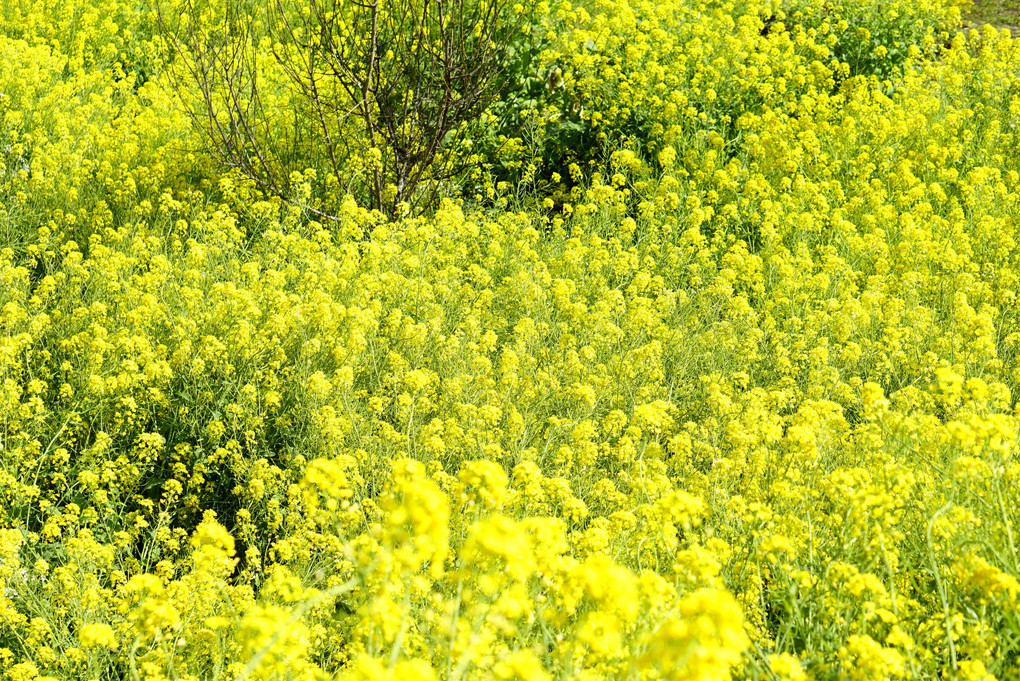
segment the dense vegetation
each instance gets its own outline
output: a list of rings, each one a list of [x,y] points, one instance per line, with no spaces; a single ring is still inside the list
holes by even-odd
[[[1019,679],[1020,367],[1020,47],[994,28],[963,31],[959,5],[938,0],[585,0],[519,5],[496,92],[484,111],[448,134],[417,195],[372,210],[374,177],[393,150],[366,143],[362,119],[344,119],[345,156],[335,160],[300,139],[305,114],[284,67],[293,47],[275,42],[262,12],[300,11],[300,3],[245,3],[265,114],[259,125],[287,185],[275,194],[210,152],[186,68],[189,47],[174,49],[147,0],[7,0],[0,3],[0,676],[5,679],[360,679],[424,680]],[[215,28],[225,0],[193,14]]]

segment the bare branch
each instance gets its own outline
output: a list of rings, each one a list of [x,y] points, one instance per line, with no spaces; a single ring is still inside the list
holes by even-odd
[[[171,24],[157,6],[160,28],[176,55],[175,85],[188,114],[205,136],[214,159],[250,178],[267,193],[293,202],[289,179],[292,171],[314,168],[332,177],[336,186],[368,198],[371,207],[393,214],[400,202],[427,208],[437,199],[440,183],[453,178],[469,165],[448,144],[452,132],[474,119],[494,100],[504,67],[501,61],[509,42],[519,30],[521,19],[513,15],[509,0],[391,0],[384,6],[380,0],[264,0],[266,31],[262,34],[240,0],[226,0],[222,26],[208,26],[198,0],[187,0],[180,20]],[[279,99],[280,82],[266,82],[267,57],[287,80],[294,126],[284,127],[279,109],[268,110],[267,102]],[[380,161],[372,161],[367,184],[360,170],[373,148],[383,155]],[[325,217],[329,213],[309,208],[312,213]],[[267,100],[266,86],[275,88]]]

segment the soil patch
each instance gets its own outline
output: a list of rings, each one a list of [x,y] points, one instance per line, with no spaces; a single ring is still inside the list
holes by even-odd
[[[1000,30],[1004,28],[1009,30],[1013,38],[1020,38],[1020,8],[1015,0],[974,0],[972,8],[964,14],[964,29],[980,27],[985,24],[991,24]]]

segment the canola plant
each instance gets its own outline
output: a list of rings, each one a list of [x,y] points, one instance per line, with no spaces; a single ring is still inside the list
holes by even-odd
[[[515,105],[520,135],[492,126],[471,144],[477,171],[427,215],[384,218],[353,196],[336,197],[336,220],[317,219],[315,169],[291,177],[303,200],[285,203],[209,159],[169,79],[169,55],[145,0],[7,0],[0,9],[0,677],[6,680],[62,679],[622,680],[1020,679],[1018,388],[1020,384],[1020,48],[1004,31],[961,29],[961,7],[941,0],[563,1],[526,7],[539,97]]]

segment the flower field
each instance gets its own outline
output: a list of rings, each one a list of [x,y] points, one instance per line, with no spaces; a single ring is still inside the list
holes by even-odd
[[[372,171],[375,149],[346,158],[352,187],[336,187],[314,165],[291,172],[294,201],[272,195],[210,155],[187,107],[200,96],[175,74],[176,59],[148,0],[5,0],[0,3],[0,679],[468,681],[1020,679],[1020,43],[991,27],[963,30],[965,5],[945,0],[566,0],[516,5],[520,35],[505,89],[452,151],[470,167],[426,212],[372,210],[355,187]],[[271,111],[293,111],[293,92],[266,55],[284,50],[265,37],[257,43]],[[284,136],[284,113],[265,125]],[[269,3],[245,0],[254,18]]]

